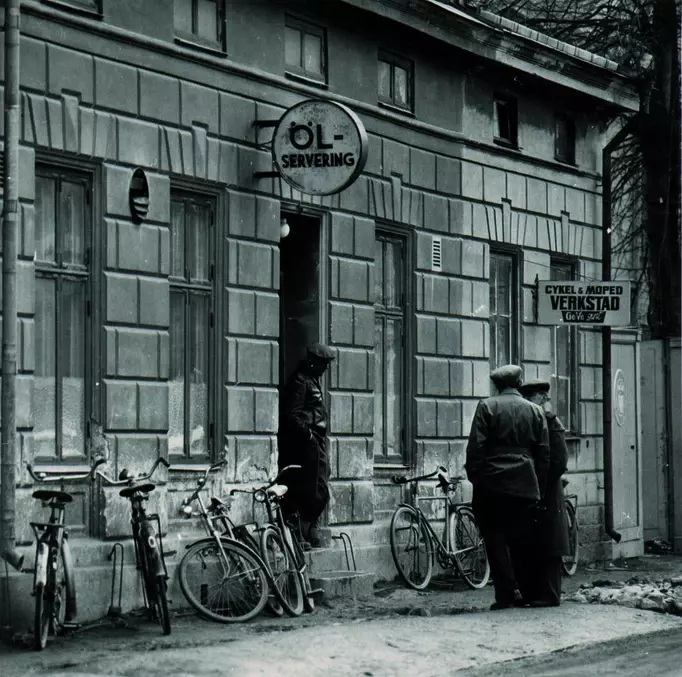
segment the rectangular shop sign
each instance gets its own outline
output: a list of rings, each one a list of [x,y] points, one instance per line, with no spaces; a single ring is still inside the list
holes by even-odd
[[[567,324],[578,324],[626,326],[631,324],[631,301],[629,281],[567,281],[547,280],[538,282],[538,324],[554,325]]]

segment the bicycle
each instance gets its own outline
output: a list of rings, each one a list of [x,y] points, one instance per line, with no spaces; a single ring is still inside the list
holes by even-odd
[[[301,465],[289,465],[282,469],[277,476],[266,484],[253,490],[233,489],[230,494],[240,492],[253,494],[253,500],[265,505],[268,521],[260,530],[260,548],[264,561],[278,584],[282,584],[281,591],[285,602],[281,604],[290,615],[300,615],[303,610],[311,614],[315,608],[315,597],[323,592],[321,589],[313,589],[310,580],[307,563],[299,536],[300,530],[286,521],[281,508],[281,500],[288,490],[288,486],[278,483],[285,472],[301,468]],[[289,574],[292,562],[296,575],[293,580]]]
[[[29,522],[36,537],[36,552],[34,562],[33,595],[35,599],[34,628],[34,645],[37,651],[45,648],[49,634],[57,635],[69,628],[78,627],[73,621],[77,613],[76,592],[73,576],[73,566],[68,538],[68,530],[65,524],[65,509],[67,504],[73,501],[72,494],[62,490],[39,489],[33,492],[32,497],[41,501],[43,506],[50,508],[50,516],[47,523]],[[71,482],[83,479],[93,479],[98,466],[107,461],[103,458],[96,461],[86,473],[69,472],[68,468],[60,468],[58,472],[49,468],[39,468],[27,463],[27,470],[35,482]]]
[[[566,575],[571,576],[575,574],[577,570],[579,557],[579,550],[578,533],[579,529],[577,515],[577,494],[569,494],[564,496],[564,503],[567,519],[568,537],[570,554],[562,556],[562,569]],[[562,486],[565,488],[569,484],[568,480],[562,478]]]
[[[187,518],[194,516],[193,502],[198,504],[200,517],[207,536],[187,545],[187,550],[180,563],[178,570],[180,586],[186,598],[195,610],[208,619],[224,623],[247,621],[259,614],[268,602],[268,592],[272,589],[275,596],[279,596],[275,584],[258,552],[235,538],[235,528],[228,515],[229,504],[215,496],[206,507],[201,495],[210,473],[224,467],[226,460],[204,468],[191,465],[175,465],[170,467],[170,471],[203,472],[203,476],[197,481],[197,486],[190,496],[184,499],[181,505],[181,513]],[[218,531],[216,524],[222,525],[223,533]]]
[[[161,463],[168,468],[169,463],[160,456],[147,474],[131,476],[125,468],[120,472],[118,480],[113,480],[99,471],[95,472],[108,486],[126,486],[118,494],[131,502],[131,524],[136,556],[136,566],[142,577],[145,607],[161,627],[164,635],[171,634],[171,625],[167,594],[168,575],[164,558],[160,519],[158,514],[147,514],[143,503],[149,499],[149,493],[155,489],[156,485],[148,481]]]
[[[473,512],[469,503],[457,503],[454,499],[454,493],[464,477],[448,478],[446,469],[440,465],[434,472],[417,477],[393,476],[392,481],[396,484],[412,484],[413,504],[401,503],[393,514],[390,525],[390,543],[392,555],[400,577],[410,587],[417,590],[424,590],[431,580],[434,556],[443,569],[452,569],[461,576],[471,588],[480,589],[487,585],[491,573],[484,544]],[[444,535],[442,541],[418,504],[422,500],[444,500],[446,506]],[[443,495],[418,497],[418,481],[436,477]]]

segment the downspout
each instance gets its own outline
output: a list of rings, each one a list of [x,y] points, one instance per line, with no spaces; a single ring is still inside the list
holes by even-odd
[[[612,447],[612,367],[611,344],[612,335],[611,326],[605,324],[602,328],[602,382],[603,404],[603,462],[604,484],[604,517],[606,534],[618,544],[623,536],[614,529]],[[610,240],[612,220],[611,215],[612,200],[611,195],[611,154],[631,132],[635,118],[631,118],[627,123],[606,145],[602,151],[602,280],[607,281],[611,280],[611,249]]]
[[[21,568],[23,557],[16,549],[15,530],[16,508],[16,388],[17,352],[17,265],[19,170],[19,138],[20,126],[19,81],[20,0],[5,0],[5,14],[4,37],[5,42],[4,105],[4,187],[2,253],[2,379],[0,391],[2,420],[0,442],[0,556],[17,569]]]

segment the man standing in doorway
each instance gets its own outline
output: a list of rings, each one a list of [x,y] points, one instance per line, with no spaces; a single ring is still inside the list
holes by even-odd
[[[552,606],[559,606],[561,597],[562,577],[562,556],[570,553],[567,519],[565,513],[562,477],[567,468],[568,456],[564,427],[556,415],[548,408],[550,383],[542,380],[533,380],[521,385],[520,392],[525,398],[543,408],[547,422],[549,434],[550,459],[545,492],[533,531],[531,547],[526,551],[527,561],[525,567],[528,572],[528,581],[521,590],[523,596],[533,607]]]
[[[486,547],[495,589],[495,603],[491,605],[491,611],[524,605],[519,588],[519,579],[524,580],[525,572],[514,570],[513,561],[520,561],[519,552],[526,546],[530,533],[532,509],[542,497],[549,463],[549,449],[548,430],[543,410],[522,397],[518,389],[521,385],[522,368],[515,365],[505,365],[489,374],[499,394],[479,402],[472,424],[466,454],[466,469],[468,478],[473,485],[473,507]]]
[[[320,382],[320,378],[335,357],[329,347],[317,343],[308,346],[306,357],[289,379],[280,394],[279,469],[291,464],[299,464],[302,470],[292,470],[283,478],[289,489],[283,500],[283,509],[287,518],[295,523],[294,516],[299,514],[302,537],[313,547],[321,547],[318,522],[329,500],[329,487],[330,469],[327,434],[328,424],[328,414]]]

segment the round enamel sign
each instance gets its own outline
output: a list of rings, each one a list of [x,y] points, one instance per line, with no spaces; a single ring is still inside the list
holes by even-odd
[[[287,110],[279,121],[274,133],[272,147],[273,162],[281,177],[293,187],[307,194],[328,195],[339,192],[353,183],[363,170],[367,158],[368,142],[365,128],[358,116],[346,106],[333,102],[317,100],[306,100]]]

